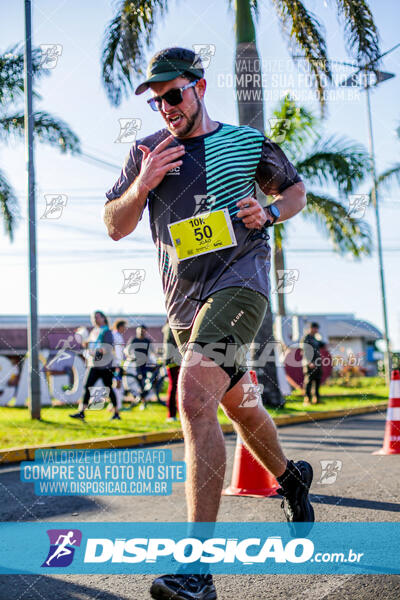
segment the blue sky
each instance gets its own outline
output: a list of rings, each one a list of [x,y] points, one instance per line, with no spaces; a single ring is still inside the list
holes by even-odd
[[[142,313],[165,312],[157,266],[146,216],[133,235],[117,243],[107,238],[100,217],[105,192],[119,175],[118,170],[60,154],[46,145],[36,144],[37,209],[38,221],[39,311],[43,314],[86,313],[97,307],[109,312]],[[148,108],[143,98],[131,96],[116,109],[110,106],[101,82],[100,54],[104,28],[113,15],[112,0],[81,1],[33,0],[33,44],[61,44],[62,53],[55,68],[37,86],[42,98],[34,106],[53,113],[67,122],[79,136],[84,150],[116,165],[121,165],[129,149],[129,144],[117,142],[120,118],[136,118],[142,121],[140,135],[147,135],[163,126],[160,117]],[[289,311],[304,313],[351,312],[382,327],[380,292],[376,253],[360,262],[332,254],[328,242],[312,223],[297,216],[288,227],[287,268],[299,269],[299,279],[292,293],[286,296]],[[157,49],[172,45],[214,44],[216,49],[207,71],[207,105],[211,118],[237,124],[234,90],[229,84],[234,58],[233,16],[226,1],[171,1],[168,13],[159,23],[149,57]],[[268,94],[281,94],[294,84],[304,104],[318,112],[318,104],[307,98],[309,91],[298,78],[279,29],[271,2],[265,0],[260,3],[260,19],[257,25],[258,45],[268,83],[265,106],[267,118],[276,102]],[[0,313],[26,313],[28,307],[27,242],[26,220],[22,218],[12,245],[1,235],[0,242],[0,278],[6,291],[0,298]],[[382,197],[381,214],[390,332],[395,347],[400,347],[400,313],[396,302],[400,294],[398,218],[400,214],[399,189],[394,187]],[[400,80],[398,76],[373,91],[372,100],[378,171],[397,161],[400,145],[394,131],[400,122],[398,103]],[[368,144],[365,96],[339,98],[337,90],[328,104],[328,116],[324,125],[325,134],[345,135],[363,144]],[[8,146],[0,145],[1,167],[17,192],[23,218],[26,211],[24,146],[20,141],[12,140]],[[329,2],[309,0],[305,3],[324,22],[330,59],[348,60],[343,39],[343,26],[339,24]],[[0,4],[1,51],[23,39],[23,0]],[[398,43],[396,1],[371,0],[371,5],[380,31],[382,51]],[[138,294],[119,294],[123,281],[122,269],[145,269],[146,275]],[[40,219],[45,209],[45,194],[65,194],[67,203],[59,219]],[[399,75],[400,48],[385,59],[383,69]],[[366,217],[375,232],[373,214],[370,208]],[[369,188],[366,184],[358,190],[363,193]]]

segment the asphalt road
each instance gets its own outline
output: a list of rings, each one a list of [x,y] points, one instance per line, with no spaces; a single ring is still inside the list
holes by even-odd
[[[317,521],[398,521],[400,516],[400,456],[375,456],[371,453],[382,445],[385,414],[362,416],[280,428],[279,432],[287,455],[296,460],[302,458],[313,464],[315,474],[312,495]],[[65,497],[36,497],[33,492],[33,485],[19,482],[19,467],[0,468],[0,521],[185,521],[185,505],[183,485],[174,484],[174,493],[168,497],[99,497],[93,498]],[[400,600],[400,575],[259,575],[253,576],[214,576],[219,600],[375,600],[379,596],[388,600]],[[103,575],[28,576],[10,575],[0,577],[0,600],[142,600],[150,598],[148,591],[152,576],[116,575]],[[238,497],[223,497],[219,517],[220,521],[282,521],[279,498],[262,499]],[[330,484],[318,483],[322,475],[320,460],[343,462],[335,482]],[[230,480],[235,440],[233,436],[227,436],[228,465],[226,483]],[[172,445],[174,460],[183,460],[183,443]]]

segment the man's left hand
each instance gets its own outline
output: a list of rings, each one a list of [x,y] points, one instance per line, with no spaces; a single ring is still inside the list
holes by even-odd
[[[268,220],[264,210],[257,200],[254,198],[249,196],[237,202],[237,205],[240,209],[236,216],[239,218],[241,218],[246,228],[260,230]]]

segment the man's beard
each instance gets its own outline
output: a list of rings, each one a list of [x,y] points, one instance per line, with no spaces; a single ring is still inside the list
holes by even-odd
[[[187,122],[184,128],[179,133],[178,137],[184,137],[188,135],[195,128],[196,122],[198,118],[202,113],[202,106],[196,93],[195,94],[196,104],[196,108],[195,113],[190,116],[185,115],[187,114],[182,113],[184,116]]]

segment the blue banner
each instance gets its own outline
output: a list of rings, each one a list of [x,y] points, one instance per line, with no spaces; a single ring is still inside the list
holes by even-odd
[[[186,464],[182,461],[173,461],[171,449],[145,449],[141,450],[123,449],[71,449],[67,450],[55,449],[47,449],[35,451],[35,461],[22,462],[20,472],[21,481],[34,484],[35,494],[44,496],[99,495],[103,496],[114,495],[170,495],[172,491],[172,484],[176,482],[184,482],[186,478]]]
[[[400,574],[400,523],[315,523],[311,530],[309,524],[299,524],[294,531],[287,523],[219,523],[215,524],[161,523],[120,523],[98,522],[94,523],[24,522],[2,522],[0,526],[0,574],[91,574],[148,574],[185,572],[198,573],[207,570],[217,574],[361,574]]]

